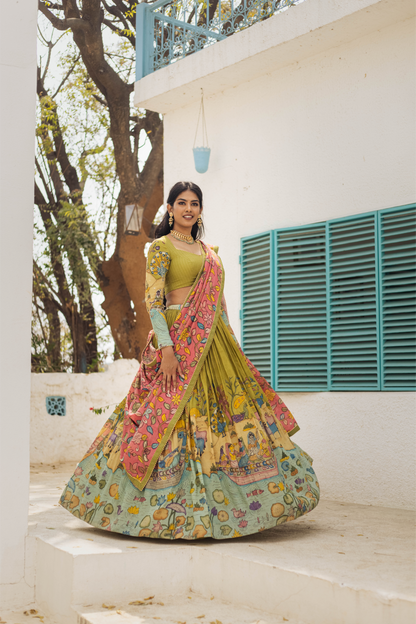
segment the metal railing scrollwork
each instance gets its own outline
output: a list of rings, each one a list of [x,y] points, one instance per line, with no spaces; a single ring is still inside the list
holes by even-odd
[[[260,21],[267,19],[279,12],[305,0],[207,0],[159,0],[153,4],[141,3],[137,5],[137,19],[136,80],[213,44]]]

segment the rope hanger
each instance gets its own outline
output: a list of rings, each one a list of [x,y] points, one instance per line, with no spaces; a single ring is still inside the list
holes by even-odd
[[[203,90],[201,87],[201,101],[198,118],[195,136],[194,143],[193,147],[195,148],[199,125],[201,119],[202,129],[202,141],[204,146],[209,147],[207,131],[206,120],[205,116],[204,103]]]

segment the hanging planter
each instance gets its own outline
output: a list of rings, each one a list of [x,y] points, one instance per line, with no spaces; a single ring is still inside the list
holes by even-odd
[[[198,173],[205,173],[208,169],[211,150],[208,145],[208,140],[204,108],[203,91],[201,88],[201,101],[197,125],[194,142],[193,151],[195,167]],[[196,147],[196,143],[200,122],[201,120],[202,136],[202,146]]]

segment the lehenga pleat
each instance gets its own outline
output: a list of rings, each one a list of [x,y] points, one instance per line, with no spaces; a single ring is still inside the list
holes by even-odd
[[[60,503],[73,514],[93,526],[133,536],[172,539],[196,539],[208,537],[219,539],[248,535],[288,522],[312,510],[319,502],[319,487],[310,456],[294,444],[270,406],[267,396],[256,381],[224,320],[220,316],[211,345],[185,409],[160,457],[144,490],[140,491],[134,486],[120,462],[120,451],[125,399],[114,411],[78,466],[62,494]],[[166,315],[169,328],[174,323],[178,310],[167,309]],[[280,418],[292,418],[288,410]]]

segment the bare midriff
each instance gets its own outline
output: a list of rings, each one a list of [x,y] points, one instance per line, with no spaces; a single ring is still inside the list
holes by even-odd
[[[166,294],[166,307],[169,307],[171,305],[182,305],[185,301],[188,294],[191,288],[189,287],[182,287],[184,288],[179,288],[172,291]]]

